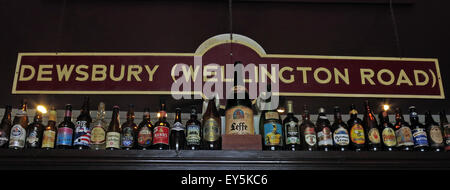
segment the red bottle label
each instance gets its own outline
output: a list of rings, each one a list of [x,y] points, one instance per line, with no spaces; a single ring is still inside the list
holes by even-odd
[[[153,144],[164,144],[169,145],[169,128],[165,126],[156,126],[154,129],[154,133]]]

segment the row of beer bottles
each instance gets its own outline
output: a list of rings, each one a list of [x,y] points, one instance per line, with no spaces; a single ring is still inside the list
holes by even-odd
[[[316,124],[311,122],[309,111],[305,105],[301,123],[294,115],[293,110],[293,101],[287,101],[287,116],[282,122],[275,110],[263,111],[261,116],[260,125],[260,132],[263,138],[263,148],[267,150],[278,150],[282,149],[293,150],[321,150],[326,151],[335,150],[344,151],[348,150],[361,151],[365,150],[374,151],[387,150],[385,151],[403,150],[407,151],[412,150],[421,151],[425,151],[429,150],[436,151],[450,150],[450,127],[444,111],[440,113],[440,125],[434,121],[429,110],[425,114],[425,125],[420,123],[415,106],[410,106],[410,124],[405,121],[399,107],[395,111],[395,126],[390,122],[387,108],[379,114],[379,125],[374,115],[368,101],[365,102],[365,111],[363,120],[358,118],[358,112],[355,106],[351,105],[349,114],[351,118],[346,122],[343,121],[341,115],[339,106],[334,108],[334,123],[330,125],[330,122],[325,114],[325,108],[319,108],[319,115]]]
[[[220,117],[213,99],[209,101],[206,112],[203,116],[203,127],[197,119],[197,111],[193,106],[190,119],[184,126],[181,121],[181,109],[177,108],[174,124],[172,128],[167,121],[166,104],[162,101],[160,110],[158,113],[158,121],[153,125],[150,120],[150,112],[147,107],[144,111],[142,122],[137,125],[134,121],[135,116],[134,111],[134,106],[130,104],[127,114],[127,121],[120,125],[119,116],[119,107],[114,105],[113,109],[111,122],[107,125],[105,118],[105,104],[101,102],[98,108],[97,117],[93,122],[90,115],[89,106],[89,98],[85,97],[81,111],[75,123],[72,122],[72,106],[69,104],[65,106],[64,120],[57,126],[56,123],[56,111],[53,107],[49,113],[48,125],[46,127],[42,122],[42,113],[37,111],[32,123],[28,124],[27,105],[25,99],[22,103],[13,121],[11,123],[11,106],[6,106],[5,110],[5,114],[0,125],[0,147],[7,147],[15,149],[28,148],[38,148],[51,149],[55,148],[64,149],[74,148],[81,149],[169,149],[169,145],[173,149],[220,149],[221,142],[220,138],[221,124]]]

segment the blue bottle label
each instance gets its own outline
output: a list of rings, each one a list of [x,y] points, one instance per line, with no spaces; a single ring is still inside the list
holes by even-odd
[[[264,144],[267,145],[282,145],[282,125],[278,123],[273,122],[269,122],[269,123],[264,124]]]
[[[416,146],[428,146],[427,135],[424,129],[422,128],[412,129],[413,136],[414,142],[415,147]]]
[[[71,146],[72,144],[72,140],[73,130],[70,128],[66,127],[62,127],[58,129],[57,141],[57,145],[66,145]]]
[[[87,121],[77,121],[76,124],[74,139],[73,145],[79,145],[88,146],[90,145],[90,141],[91,133]]]

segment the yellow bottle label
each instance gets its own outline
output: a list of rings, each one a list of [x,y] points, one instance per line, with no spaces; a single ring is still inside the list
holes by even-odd
[[[352,126],[351,131],[351,139],[353,143],[358,144],[363,144],[365,143],[365,139],[364,130],[361,124],[356,124]]]
[[[115,148],[119,149],[120,147],[120,133],[116,132],[108,132],[106,136],[106,148]]]
[[[99,125],[95,126],[92,130],[91,135],[91,144],[101,144],[105,143],[105,130]]]
[[[43,137],[42,148],[54,148],[56,132],[51,130],[46,130],[45,132],[44,130]]]
[[[226,134],[241,135],[254,135],[254,127],[253,114],[253,110],[247,107],[243,106],[236,106],[226,111],[225,118],[226,116]]]

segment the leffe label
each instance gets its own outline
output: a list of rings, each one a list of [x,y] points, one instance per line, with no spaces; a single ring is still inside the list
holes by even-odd
[[[253,110],[247,107],[243,106],[236,106],[226,111],[226,134],[247,135],[253,135],[254,133],[253,112]]]

